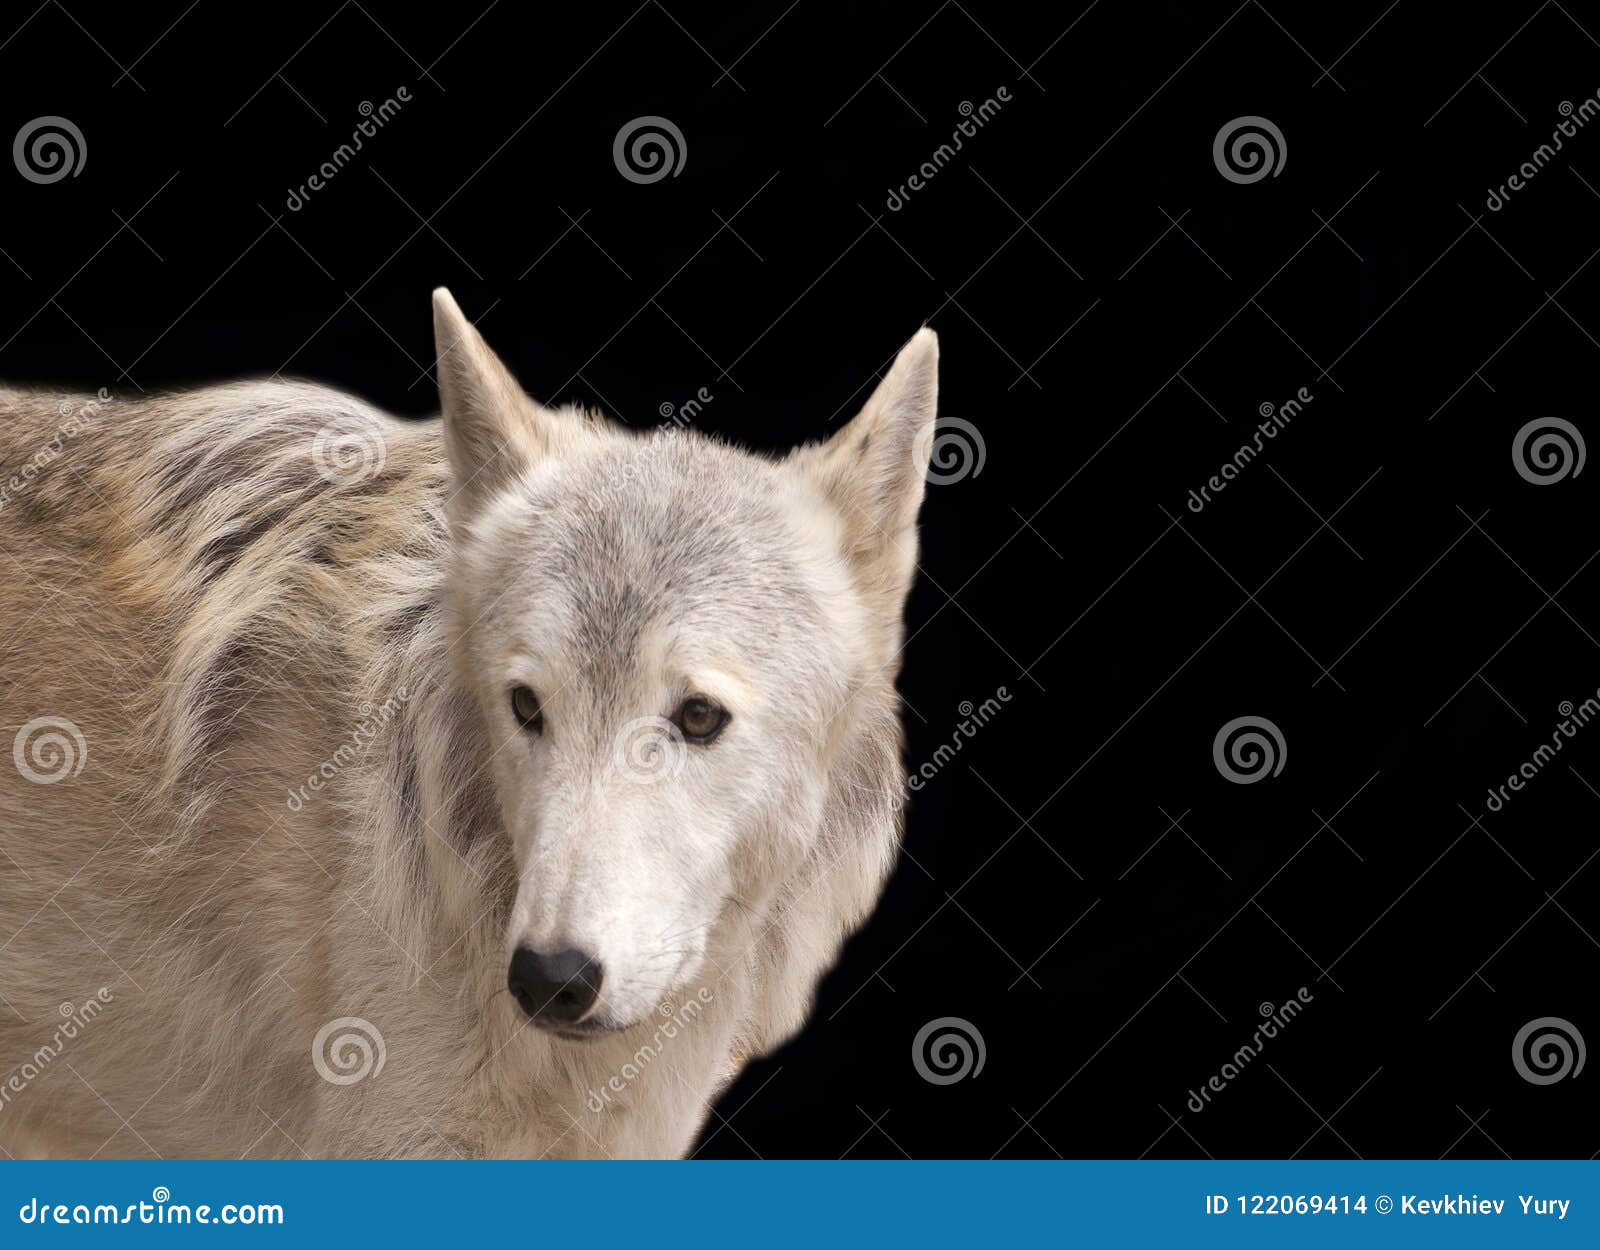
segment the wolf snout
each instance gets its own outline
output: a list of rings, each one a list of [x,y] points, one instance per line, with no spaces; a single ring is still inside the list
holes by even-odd
[[[577,1024],[598,1001],[604,969],[598,959],[572,947],[546,954],[520,945],[513,954],[508,973],[508,988],[529,1018],[538,1023],[557,1026]]]

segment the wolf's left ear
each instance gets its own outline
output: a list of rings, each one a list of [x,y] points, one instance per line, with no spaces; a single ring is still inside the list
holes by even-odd
[[[447,289],[440,287],[432,295],[439,385],[447,451],[454,478],[454,507],[460,508],[488,497],[547,453],[559,434],[560,419],[529,397],[461,310]]]
[[[938,338],[925,326],[909,340],[858,415],[826,443],[797,452],[795,460],[838,508],[844,520],[847,555],[864,588],[897,613],[911,580],[917,556],[916,518],[922,501],[932,445],[937,403]]]

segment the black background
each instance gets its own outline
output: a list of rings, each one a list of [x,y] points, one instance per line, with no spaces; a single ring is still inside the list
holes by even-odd
[[[1591,6],[1163,5],[586,5],[94,6],[46,2],[0,48],[7,134],[48,113],[80,127],[88,155],[76,176],[42,186],[4,169],[0,377],[126,390],[278,372],[336,383],[406,415],[434,410],[428,290],[446,283],[536,397],[589,404],[637,427],[708,389],[701,428],[772,451],[837,429],[919,323],[942,334],[942,414],[977,427],[983,470],[929,490],[902,680],[912,767],[950,740],[964,702],[1011,694],[911,808],[905,857],[878,911],[825,984],[801,1039],[748,1070],[708,1120],[703,1156],[1568,1156],[1596,1152],[1596,1071],[1540,1086],[1517,1075],[1511,1040],[1527,1021],[1553,1015],[1597,1040],[1600,728],[1587,728],[1498,814],[1484,801],[1600,682],[1594,469],[1536,486],[1513,467],[1512,439],[1533,418],[1563,417],[1592,435],[1600,305],[1600,124],[1583,128],[1495,213],[1485,201],[1600,84],[1600,17]],[[1288,746],[1282,774],[1245,786],[1221,777],[1211,747],[1224,721],[1266,717]],[[1243,114],[1269,117],[1286,141],[1278,174],[1246,185],[1223,178],[1211,155],[1218,129]],[[612,138],[642,114],[671,118],[687,147],[677,175],[642,185],[618,173]],[[983,1037],[983,1070],[945,1087],[921,1079],[911,1057],[919,1027],[960,1016]],[[1199,515],[1185,501],[1253,433],[1260,404],[1280,405],[1305,386],[1313,402]],[[1304,988],[1312,1003],[1200,1113],[1185,1103],[1250,1037],[1266,1004]],[[375,105],[405,86],[412,98],[321,191],[285,204]],[[896,212],[885,201],[1000,87],[1012,99]]]

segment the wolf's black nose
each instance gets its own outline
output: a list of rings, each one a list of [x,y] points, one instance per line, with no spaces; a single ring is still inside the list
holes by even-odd
[[[579,950],[570,948],[547,954],[519,946],[512,957],[508,974],[508,987],[530,1019],[544,1023],[571,1024],[581,1019],[597,1000],[604,975],[600,962]]]

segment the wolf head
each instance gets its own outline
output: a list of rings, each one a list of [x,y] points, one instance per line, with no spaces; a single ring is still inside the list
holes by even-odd
[[[566,1036],[626,1029],[696,978],[753,958],[769,991],[793,999],[769,1007],[768,1041],[800,1023],[815,976],[873,904],[896,847],[902,782],[895,677],[935,414],[938,340],[927,328],[913,336],[858,416],[830,440],[772,461],[685,431],[643,435],[530,400],[442,288],[433,300],[450,488],[455,663],[481,714],[502,822],[511,841],[519,882],[504,943],[510,991],[535,1023]]]

